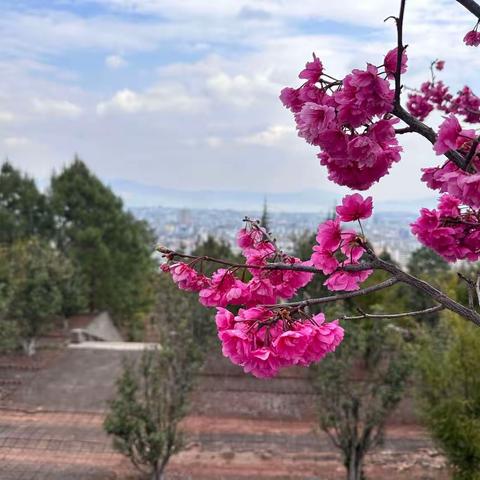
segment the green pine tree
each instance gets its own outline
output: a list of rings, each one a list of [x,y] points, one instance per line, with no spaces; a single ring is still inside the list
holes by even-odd
[[[83,280],[88,301],[88,306],[91,311],[106,309],[125,327],[131,336],[135,336],[136,328],[141,324],[136,320],[150,309],[152,301],[152,278],[155,267],[152,256],[154,242],[152,233],[144,222],[136,220],[129,212],[125,211],[121,200],[91,172],[83,162],[77,158],[74,162],[51,180],[50,202],[57,224],[56,239],[60,249],[71,259],[77,271]]]
[[[38,191],[34,181],[14,168],[7,160],[0,168],[0,243],[8,244],[18,240],[24,240],[34,235],[45,237],[51,236],[53,227],[53,219],[48,207],[46,197]]]

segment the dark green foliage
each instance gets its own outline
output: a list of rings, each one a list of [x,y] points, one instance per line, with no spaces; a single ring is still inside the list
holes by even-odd
[[[480,363],[480,335],[477,327],[462,319],[455,318],[449,314],[444,314],[440,326],[425,335],[424,341],[421,345],[418,364],[418,389],[421,408],[425,422],[434,438],[450,462],[454,480],[480,480],[480,377],[478,373],[478,367]]]
[[[48,237],[52,234],[53,220],[45,196],[39,192],[32,178],[23,175],[8,162],[4,162],[0,169],[0,243],[8,244],[18,240],[24,240],[32,236],[41,236]]]
[[[105,421],[105,430],[114,437],[114,444],[117,449],[129,457],[133,464],[143,471],[147,471],[156,479],[162,478],[164,469],[171,455],[182,447],[182,439],[177,424],[186,414],[188,396],[208,345],[207,339],[198,333],[197,322],[201,321],[192,298],[187,296],[178,290],[169,277],[161,275],[158,280],[158,295],[154,321],[160,337],[160,348],[146,351],[138,365],[128,364],[117,383],[117,396],[111,403],[109,413]]]
[[[447,262],[429,248],[421,247],[413,252],[410,257],[407,267],[410,274],[427,281],[434,286],[441,289],[449,275],[450,268]],[[406,301],[407,310],[422,310],[432,306],[432,300],[429,296],[407,286],[402,286],[401,292]],[[424,316],[419,320],[432,326],[437,324],[439,319],[439,313],[435,312]]]
[[[122,201],[95,176],[91,173],[83,162],[77,158],[71,165],[52,178],[50,194],[51,207],[55,215],[56,227],[56,239],[61,250],[71,259],[78,274],[79,281],[83,281],[90,311],[108,309],[125,328],[130,335],[134,332],[137,317],[145,314],[151,306],[152,296],[151,282],[155,266],[151,255],[153,250],[153,235],[145,223],[137,220],[123,209]]]
[[[265,197],[262,214],[260,221],[260,225],[264,228],[269,232],[271,227],[270,222],[270,216],[268,211],[268,207],[267,200]]]
[[[2,248],[0,262],[3,266],[0,275],[0,284],[4,293],[3,310],[3,319],[7,322],[15,322],[15,329],[21,338],[25,349],[28,354],[33,354],[35,350],[35,339],[46,330],[56,316],[61,315],[64,309],[65,291],[66,286],[72,283],[74,272],[70,262],[57,249],[38,239],[33,238],[28,241],[17,242],[10,246]]]

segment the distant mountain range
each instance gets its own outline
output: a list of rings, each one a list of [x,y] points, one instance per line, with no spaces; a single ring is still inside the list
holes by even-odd
[[[156,206],[200,209],[261,210],[266,197],[269,210],[281,212],[328,212],[341,198],[340,194],[326,190],[312,189],[287,193],[271,193],[215,190],[206,190],[194,191],[173,189],[147,185],[127,180],[118,179],[107,182],[115,193],[121,196],[128,207],[152,207]],[[435,197],[397,201],[378,201],[375,206],[376,211],[403,212],[416,212],[422,207],[433,208],[436,202]]]

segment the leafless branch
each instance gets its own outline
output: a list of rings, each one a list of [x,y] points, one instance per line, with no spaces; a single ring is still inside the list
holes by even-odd
[[[465,282],[467,287],[468,300],[468,304],[470,309],[474,309],[474,299],[473,297],[475,289],[475,286],[472,280],[468,278],[464,275],[462,273],[458,272],[457,274],[459,278]]]
[[[445,308],[442,304],[422,310],[414,311],[399,313],[393,313],[371,314],[362,311],[358,309],[361,314],[357,316],[344,316],[340,319],[345,320],[359,320],[368,318],[375,319],[395,319],[407,317],[413,317],[425,315],[443,310]]]
[[[197,256],[180,253],[162,246],[157,246],[156,250],[160,253],[171,259],[179,258],[216,263],[230,268],[245,269],[268,270],[284,270],[305,272],[317,274],[323,274],[323,272],[315,267],[305,265],[281,263],[269,263],[265,265],[256,265],[236,263],[208,256]],[[341,266],[338,270],[355,272],[373,269],[376,268],[374,262],[363,262],[359,264]]]
[[[380,283],[357,290],[319,298],[313,298],[301,301],[271,305],[263,305],[268,308],[281,308],[296,307],[300,309],[303,308],[314,305],[329,303],[365,295],[373,292],[388,288],[398,282],[398,279],[392,277]]]
[[[416,132],[434,144],[437,137],[433,129],[414,117],[401,106],[401,92],[402,88],[401,79],[401,68],[402,54],[405,48],[403,41],[403,25],[406,2],[406,0],[401,0],[399,17],[395,18],[397,29],[397,63],[395,75],[395,87],[394,108],[392,113],[407,124],[411,131]],[[466,170],[469,163],[465,157],[455,150],[452,150],[445,153],[445,156],[463,170]],[[469,4],[468,0],[462,0]],[[456,0],[461,3],[461,0]]]
[[[463,6],[468,10],[475,16],[480,20],[480,6],[476,1],[472,0],[457,0],[457,2]]]
[[[395,76],[395,104],[400,104],[401,88],[402,88],[401,81],[401,73],[402,55],[404,51],[405,47],[403,44],[403,26],[404,16],[405,10],[406,0],[401,0],[400,7],[399,17],[395,19],[397,28],[397,62]]]
[[[391,286],[396,282],[400,282],[409,285],[415,289],[426,294],[445,308],[480,326],[480,314],[473,309],[462,305],[428,283],[404,271],[394,264],[385,261],[377,257],[369,245],[365,242],[364,247],[367,251],[368,261],[355,265],[346,265],[338,268],[342,271],[360,271],[369,269],[386,271],[394,277],[380,284],[355,291],[316,299],[309,299],[302,302],[280,304],[271,306],[271,308],[294,306],[303,308],[312,305],[327,303],[368,294],[374,291]],[[281,270],[301,271],[317,274],[323,274],[323,272],[315,267],[303,265],[292,265],[285,263],[274,263],[261,266],[235,263],[206,256],[201,257],[178,253],[165,247],[158,246],[157,250],[169,259],[182,258],[216,263],[234,269]],[[480,282],[477,295],[480,303]]]

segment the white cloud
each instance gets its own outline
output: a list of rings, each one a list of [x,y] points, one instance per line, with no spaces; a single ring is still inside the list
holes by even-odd
[[[253,134],[241,137],[237,140],[241,143],[269,147],[278,145],[286,140],[295,141],[295,128],[291,125],[273,125],[264,130]]]
[[[224,142],[223,142],[222,138],[214,136],[210,136],[205,139],[205,143],[210,147],[213,148],[217,148],[223,145]]]
[[[118,55],[110,55],[105,58],[105,65],[109,68],[113,69],[117,69],[125,67],[129,64],[128,63],[122,56]]]
[[[207,102],[205,98],[192,96],[179,85],[158,85],[143,93],[139,93],[128,89],[124,89],[116,93],[110,100],[98,103],[97,108],[97,114],[103,115],[109,112],[118,111],[128,113],[175,111],[184,113],[188,112],[192,113],[196,112],[205,107]]]
[[[62,117],[66,117],[73,118],[77,117],[81,115],[83,111],[81,107],[69,101],[65,100],[46,99],[34,98],[33,101],[33,107],[35,112],[46,115],[50,115]]]
[[[10,123],[14,121],[15,119],[15,115],[12,113],[8,111],[6,111],[0,110],[0,123]]]
[[[13,137],[8,137],[4,138],[3,142],[7,147],[14,148],[20,147],[28,145],[30,142],[29,138],[23,137],[19,137],[11,136]]]

